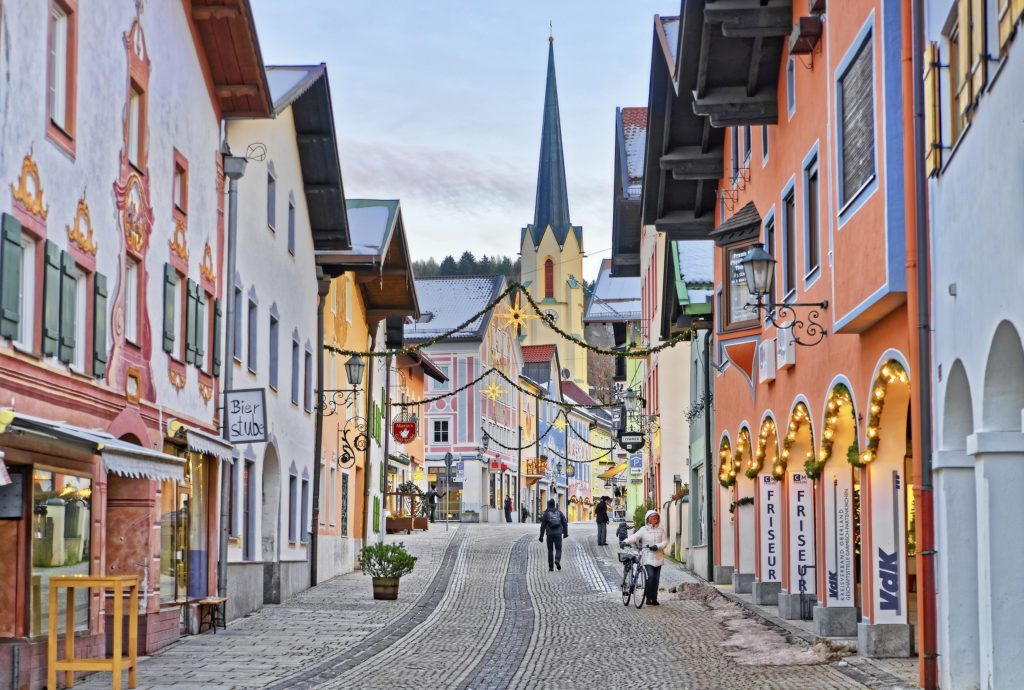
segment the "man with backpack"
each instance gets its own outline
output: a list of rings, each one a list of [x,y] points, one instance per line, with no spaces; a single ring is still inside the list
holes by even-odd
[[[560,562],[562,549],[562,539],[568,537],[567,520],[565,516],[557,507],[554,499],[548,499],[547,508],[540,520],[540,541],[543,542],[545,534],[547,535],[547,548],[549,571],[553,571],[556,567],[561,570]]]

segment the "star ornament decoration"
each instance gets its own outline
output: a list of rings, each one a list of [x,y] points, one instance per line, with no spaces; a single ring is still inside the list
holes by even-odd
[[[482,391],[483,396],[494,402],[496,402],[508,391],[500,386],[494,378],[492,378],[489,384]]]
[[[537,314],[533,314],[527,313],[526,307],[521,304],[521,295],[517,293],[513,302],[509,303],[505,306],[505,311],[498,313],[497,317],[504,320],[502,327],[514,332],[516,327],[526,327],[526,322],[530,319],[534,319],[539,318]]]
[[[564,431],[567,426],[567,423],[564,416],[560,415],[552,424],[553,427],[556,428],[559,432]]]

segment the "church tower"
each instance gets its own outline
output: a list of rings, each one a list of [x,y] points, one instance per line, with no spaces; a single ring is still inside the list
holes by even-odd
[[[521,279],[533,298],[560,329],[584,341],[583,256],[582,227],[570,223],[553,52],[553,38],[549,38],[548,63],[534,220],[521,233]],[[556,344],[561,367],[571,372],[566,380],[572,380],[588,392],[586,350],[573,344],[537,320],[529,320],[523,345]]]

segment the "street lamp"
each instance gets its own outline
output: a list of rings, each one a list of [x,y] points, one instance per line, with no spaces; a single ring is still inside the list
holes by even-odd
[[[642,400],[635,390],[629,389],[624,395],[624,401],[627,413],[631,416],[635,416],[640,411]]]
[[[345,364],[346,376],[351,389],[326,389],[318,391],[317,412],[320,418],[337,414],[339,405],[349,409],[353,407],[357,398],[366,363],[357,355],[353,355]],[[338,426],[338,462],[340,466],[345,467],[355,464],[356,453],[365,451],[369,443],[366,419],[357,415],[347,419],[344,425]]]
[[[812,346],[818,344],[826,333],[826,329],[815,320],[820,318],[820,310],[828,307],[828,301],[809,303],[788,302],[774,303],[763,301],[771,289],[776,261],[764,248],[763,244],[755,243],[745,257],[740,261],[749,293],[756,301],[748,305],[764,311],[769,322],[778,329],[790,329],[793,334],[793,342],[805,346]],[[810,307],[806,321],[796,318],[794,307]],[[813,339],[805,342],[796,335],[797,328],[803,331],[806,336]],[[788,312],[793,318],[781,324],[777,319],[784,319]]]
[[[358,355],[354,355],[345,362],[345,367],[347,379],[350,386],[357,387],[362,381],[365,363]]]

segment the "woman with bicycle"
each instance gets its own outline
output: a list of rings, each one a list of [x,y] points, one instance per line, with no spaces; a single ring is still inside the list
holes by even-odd
[[[643,526],[620,544],[636,545],[642,547],[640,558],[646,572],[646,579],[644,596],[648,605],[659,606],[657,599],[661,568],[664,562],[663,550],[668,544],[668,540],[666,530],[660,526],[660,516],[656,510],[649,510],[646,514]]]

